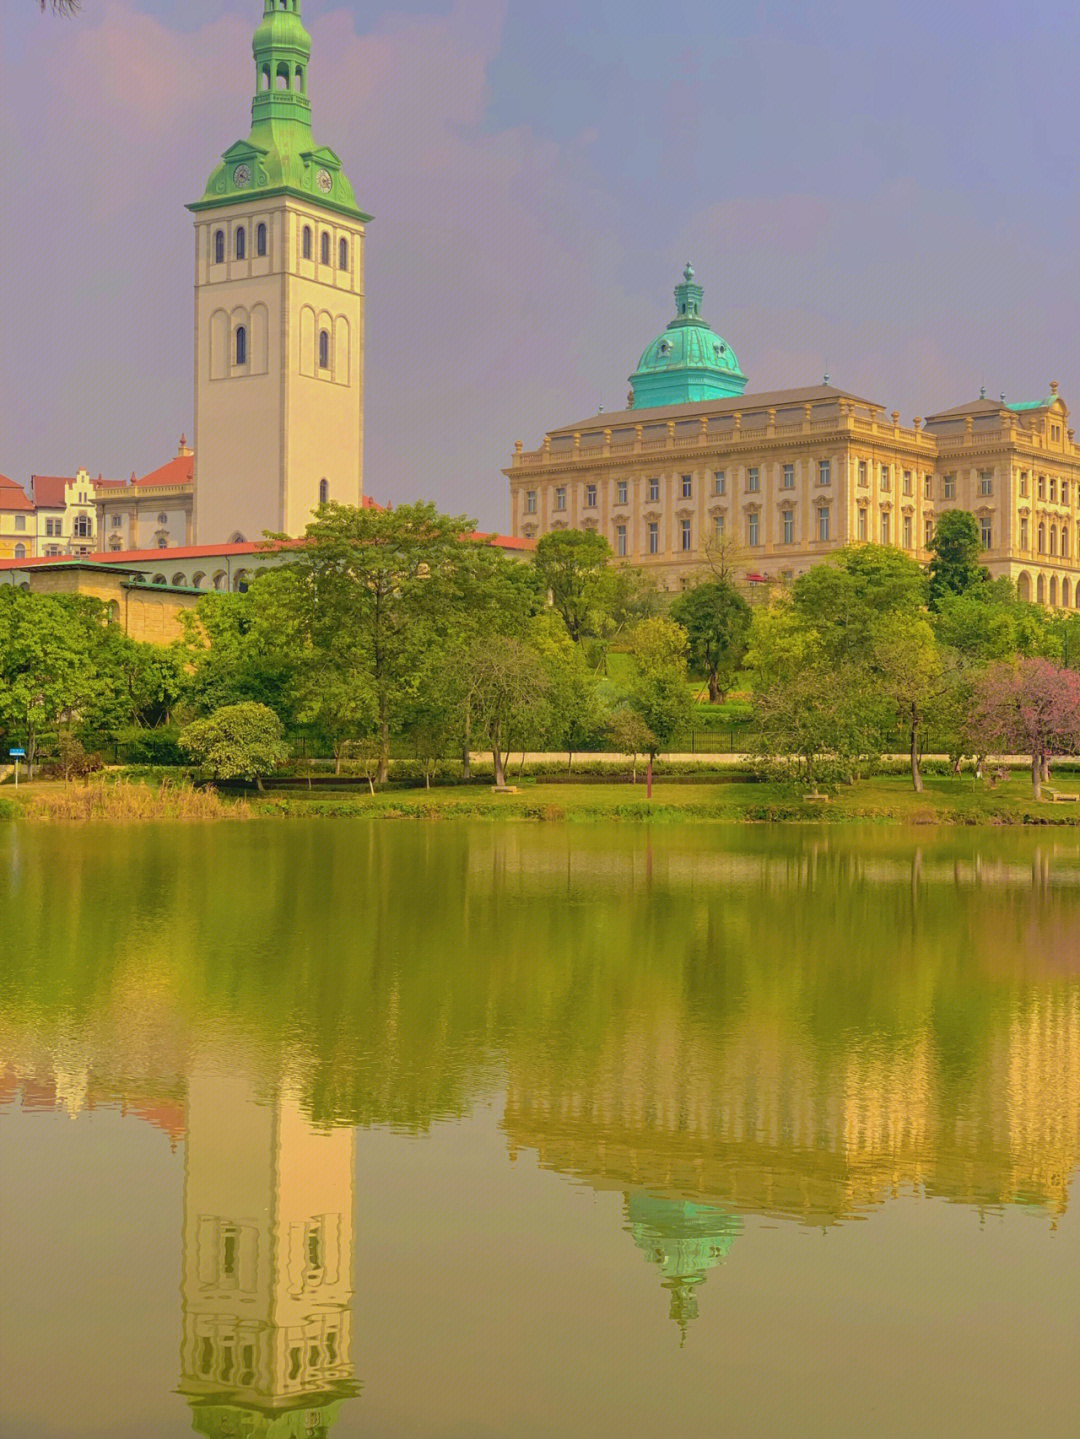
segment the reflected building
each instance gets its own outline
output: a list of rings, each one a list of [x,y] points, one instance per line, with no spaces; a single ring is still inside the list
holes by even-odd
[[[319,1132],[305,1117],[298,1098],[280,1093],[259,1097],[251,1083],[241,1076],[196,1071],[189,1082],[182,1277],[183,1327],[180,1392],[190,1400],[195,1432],[208,1436],[244,1435],[246,1439],[317,1439],[329,1431],[343,1400],[357,1392],[351,1360],[351,1330],[354,1134],[347,1128]]]
[[[740,1218],[714,1206],[697,1204],[687,1200],[663,1198],[644,1191],[634,1191],[625,1196],[626,1227],[635,1244],[662,1272],[661,1286],[670,1293],[670,1317],[680,1328],[684,1341],[688,1323],[698,1315],[697,1289],[704,1281],[708,1272],[722,1263],[742,1227]]]

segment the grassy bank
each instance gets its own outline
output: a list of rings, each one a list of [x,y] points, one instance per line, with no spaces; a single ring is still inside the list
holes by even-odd
[[[136,820],[354,816],[391,819],[674,822],[687,820],[754,823],[775,822],[876,822],[906,825],[1080,825],[1080,803],[1034,802],[1027,777],[1017,773],[992,789],[967,777],[928,775],[924,794],[915,794],[905,775],[883,775],[841,788],[826,801],[813,800],[773,783],[747,782],[656,785],[650,802],[642,784],[524,782],[515,793],[497,794],[485,786],[446,785],[426,791],[422,789],[335,793],[295,791],[236,799],[174,781],[99,780],[90,784],[41,781],[0,798],[0,819],[21,817],[38,822],[71,822],[100,819],[124,822]],[[1055,788],[1080,792],[1077,776],[1071,775]]]

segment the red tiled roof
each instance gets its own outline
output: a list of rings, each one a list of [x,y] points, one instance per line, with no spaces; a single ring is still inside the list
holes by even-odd
[[[34,512],[35,506],[21,485],[0,474],[0,510],[11,512],[15,511]]]
[[[136,485],[159,486],[172,486],[192,483],[193,477],[194,455],[188,454],[177,456],[155,470],[135,481]]]
[[[65,489],[67,485],[73,483],[73,478],[58,476],[31,475],[31,492],[38,508],[65,508]]]

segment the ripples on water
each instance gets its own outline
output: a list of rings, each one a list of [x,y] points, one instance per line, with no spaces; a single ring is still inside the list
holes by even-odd
[[[1073,1433],[1078,1422],[1076,1236],[1069,1189],[1080,1155],[1080,843],[1066,836],[855,830],[297,823],[0,831],[0,1191],[5,1207],[0,1335],[19,1334],[18,1374],[0,1398],[0,1432],[215,1434],[657,1434],[677,1410],[682,1434],[746,1434],[906,1434],[913,1394],[923,1395],[922,1434],[1010,1433]],[[106,1254],[122,1279],[98,1272]],[[43,1351],[30,1316],[51,1335]]]

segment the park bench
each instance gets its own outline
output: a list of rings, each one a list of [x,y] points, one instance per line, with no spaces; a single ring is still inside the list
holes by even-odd
[[[518,794],[518,787],[511,785],[497,786],[499,785],[493,785],[490,792],[502,794]]]
[[[1042,788],[1043,795],[1049,798],[1051,802],[1057,803],[1068,802],[1080,802],[1080,793],[1066,793],[1056,789],[1044,785]]]
[[[829,802],[831,797],[827,794],[818,792],[810,792],[804,794],[803,798],[808,801],[823,802]]]

